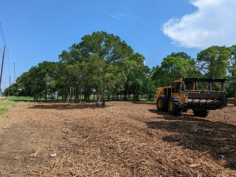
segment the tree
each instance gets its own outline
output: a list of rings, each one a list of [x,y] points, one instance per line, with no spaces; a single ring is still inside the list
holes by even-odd
[[[16,81],[18,90],[19,89],[23,91],[22,92],[21,94],[32,96],[34,96],[36,101],[39,98],[37,97],[44,95],[46,101],[47,92],[50,91],[54,92],[55,90],[54,86],[53,81],[56,76],[58,71],[57,66],[58,63],[45,61],[43,62],[38,64],[38,66],[31,67],[31,69],[27,72],[23,73],[20,77],[18,77]]]
[[[153,99],[156,92],[156,89],[154,80],[152,79],[153,75],[153,69],[151,69],[146,66],[146,70],[145,77],[143,79],[144,85],[143,83],[142,92],[145,95],[147,95],[149,101],[151,101]]]
[[[229,77],[229,86],[232,87],[232,92],[234,92],[234,104],[236,107],[236,45],[234,45],[230,47],[230,55],[228,69],[229,75],[228,79]]]
[[[170,53],[172,54],[167,56],[168,57],[173,57],[182,58],[184,60],[189,60],[194,59],[190,57],[192,56],[189,56],[187,53],[183,52],[176,52],[178,53],[172,52],[174,53]]]
[[[119,37],[112,34],[108,34],[102,31],[100,32],[95,32],[90,35],[85,35],[80,43],[74,44],[69,48],[69,52],[63,51],[60,56],[60,62],[68,64],[77,65],[83,65],[84,67],[83,71],[86,73],[86,80],[83,82],[89,84],[88,90],[95,89],[97,96],[97,106],[99,103],[101,94],[103,98],[103,105],[105,105],[105,92],[112,89],[119,84],[121,88],[126,79],[126,74],[127,68],[125,64],[127,64],[127,59],[133,52],[132,48],[125,43],[125,41],[121,41]]]
[[[203,73],[205,77],[210,78],[225,78],[226,76],[226,69],[229,63],[228,59],[230,58],[230,52],[229,48],[225,47],[226,46],[221,47],[217,46],[213,46],[204,50],[197,54],[197,60],[198,70]]]
[[[161,66],[157,66],[153,68],[153,73],[152,78],[155,82],[156,87],[168,86],[174,80],[181,79],[179,78],[186,77],[195,77],[199,76],[199,72],[196,69],[196,64],[195,60],[185,53],[183,52],[179,52],[181,53],[173,53],[164,58],[161,64]]]
[[[19,96],[21,92],[20,89],[19,91],[16,83],[14,83],[12,84],[7,88],[4,90],[4,95],[9,96],[14,96],[12,95],[16,96]]]
[[[125,83],[124,92],[124,99],[127,100],[127,96],[128,94],[132,94],[134,96],[134,100],[137,101],[139,100],[139,95],[143,89],[145,83],[145,79],[149,73],[149,68],[143,64],[145,59],[144,56],[138,53],[136,53],[129,56],[128,60],[130,62],[129,67],[129,71],[127,75],[127,79]]]

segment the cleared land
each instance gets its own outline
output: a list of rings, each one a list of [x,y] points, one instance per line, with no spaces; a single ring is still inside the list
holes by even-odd
[[[108,102],[106,108],[95,108],[94,103],[88,104],[38,103],[25,103],[17,106],[9,111],[6,118],[0,125],[0,176],[118,176],[180,176],[193,177],[210,176],[236,176],[236,107],[230,106],[221,110],[211,111],[209,116],[205,119],[194,117],[191,110],[180,116],[174,117],[156,110],[155,104],[140,104],[128,102]],[[54,153],[58,155],[55,157],[50,157]]]

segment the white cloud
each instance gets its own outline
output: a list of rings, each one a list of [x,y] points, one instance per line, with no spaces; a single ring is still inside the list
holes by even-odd
[[[111,17],[116,19],[119,20],[119,18],[117,16],[109,14],[110,17],[111,15]]]
[[[163,25],[162,29],[163,33],[169,37],[174,45],[190,48],[206,48],[215,45],[224,46],[222,45],[230,46],[236,43],[236,10],[235,12],[236,4],[236,0],[191,0],[190,3],[199,9],[195,12],[184,16],[180,19],[176,18],[171,19]]]
[[[109,14],[109,17],[110,15],[113,19],[114,18],[118,20],[122,20],[129,17],[126,16],[126,15],[118,13],[117,13],[114,15]]]
[[[118,13],[115,15],[122,17],[127,17],[123,14],[120,14]]]
[[[141,19],[139,19],[139,18],[124,14],[118,13],[117,13],[114,15],[109,14],[109,16],[118,20],[127,21],[134,23],[135,22]]]

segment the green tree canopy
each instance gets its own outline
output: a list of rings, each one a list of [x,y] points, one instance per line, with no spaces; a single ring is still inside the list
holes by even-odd
[[[212,46],[204,50],[197,54],[197,66],[199,71],[203,73],[205,77],[212,78],[225,78],[226,76],[226,69],[229,63],[230,53],[230,52],[229,48],[223,46],[223,47],[216,46]]]
[[[193,59],[185,53],[183,52],[179,53],[173,53],[164,58],[161,64],[161,66],[157,66],[153,68],[153,80],[155,80],[157,86],[166,86],[170,85],[171,81],[176,80],[183,77],[195,77],[199,74],[196,70],[196,67],[195,60]]]
[[[136,66],[137,61],[134,60],[138,58],[132,57],[133,53],[133,49],[124,42],[126,41],[121,41],[119,37],[112,34],[108,34],[105,32],[101,31],[99,32],[95,32],[90,35],[86,35],[82,38],[80,43],[74,44],[70,47],[68,52],[63,50],[62,53],[59,57],[61,63],[64,63],[78,66],[73,66],[73,68],[82,69],[81,75],[85,76],[86,80],[84,80],[85,88],[88,90],[95,89],[97,96],[97,104],[99,103],[99,99],[101,94],[105,97],[105,92],[110,91],[115,89],[118,90],[122,89],[127,78],[127,75],[131,68]],[[82,68],[78,65],[83,66]],[[105,102],[102,103],[105,104]]]

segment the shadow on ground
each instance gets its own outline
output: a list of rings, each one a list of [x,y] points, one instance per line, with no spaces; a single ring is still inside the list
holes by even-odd
[[[96,103],[56,103],[52,104],[38,104],[37,106],[37,104],[30,107],[30,109],[52,109],[59,110],[76,109],[90,109],[103,108],[107,108],[112,106],[113,105],[109,105],[104,107],[100,106],[98,107],[94,104]]]
[[[152,129],[163,129],[173,133],[173,135],[170,135],[163,138],[163,140],[171,143],[175,143],[180,146],[193,150],[196,150],[209,153],[214,159],[221,159],[223,158],[226,162],[225,166],[233,170],[236,170],[236,126],[228,124],[221,122],[213,122],[206,119],[202,119],[194,116],[185,114],[178,116],[172,116],[167,113],[161,112],[157,112],[159,111],[153,109],[148,111],[154,112],[159,115],[163,115],[163,117],[155,117],[160,120],[156,121],[146,122],[147,126]]]
[[[75,103],[64,103],[50,100],[44,101],[30,101],[24,100],[26,101],[24,102],[46,103],[44,104],[34,105],[31,107],[29,108],[36,109],[55,109],[59,110],[72,109],[79,109],[94,108],[92,109],[99,108],[107,108],[112,106],[114,105],[107,105],[103,107],[101,106],[96,107],[96,101],[85,102]],[[137,102],[125,101],[128,102],[136,104],[155,104],[155,103]],[[106,101],[109,102],[114,102],[112,101]],[[51,103],[52,104],[47,104],[47,103]],[[18,100],[13,100],[16,101]],[[116,100],[115,102],[117,102]]]
[[[10,99],[10,101],[19,102],[34,102],[31,100],[18,100]]]
[[[156,104],[156,102],[146,101],[131,101],[131,103],[136,104],[141,104],[154,105]]]

